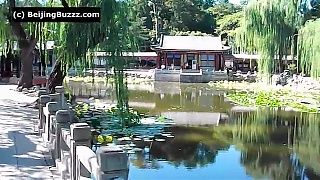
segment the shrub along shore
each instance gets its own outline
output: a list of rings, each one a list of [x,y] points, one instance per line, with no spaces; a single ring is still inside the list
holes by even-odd
[[[317,113],[320,112],[320,92],[315,85],[305,84],[289,85],[285,86],[275,85],[267,85],[264,83],[233,82],[232,82],[224,81],[218,82],[210,82],[209,85],[216,89],[221,89],[229,91],[226,96],[228,99],[242,106],[261,107],[280,108],[286,110],[309,112]]]

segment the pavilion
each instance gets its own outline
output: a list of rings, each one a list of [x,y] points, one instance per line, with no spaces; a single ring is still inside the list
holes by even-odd
[[[224,58],[223,54],[227,53],[229,51],[230,47],[223,45],[220,37],[204,36],[178,36],[162,35],[160,39],[160,43],[152,48],[158,55],[157,62],[157,68],[163,68],[171,70],[184,69],[193,69],[197,70],[204,69],[219,71],[217,70],[223,70],[225,65]]]

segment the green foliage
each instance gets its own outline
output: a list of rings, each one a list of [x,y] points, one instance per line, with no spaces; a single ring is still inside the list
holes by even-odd
[[[113,141],[113,137],[112,136],[98,135],[97,138],[97,142],[101,143],[101,144],[105,145],[109,143],[112,143]]]
[[[298,102],[293,99],[292,95],[287,92],[284,92],[279,91],[275,92],[245,92],[247,93],[240,92],[232,93],[227,95],[228,98],[237,103],[241,105],[248,106],[264,107],[279,108],[283,108],[290,107],[300,111],[309,112],[318,112],[318,111],[315,107],[306,105],[302,103]]]
[[[319,29],[320,25],[320,19],[316,19],[318,20],[311,20],[307,22],[303,28],[301,28],[299,32],[298,43],[299,52],[298,57],[300,67],[304,73],[310,74],[311,76],[315,78],[319,78],[320,72],[320,51],[319,53],[320,45],[320,33]]]
[[[105,121],[107,121],[111,119],[115,119],[113,120],[121,122],[119,123],[120,127],[125,128],[140,125],[140,120],[144,117],[136,111],[131,108],[128,110],[124,108],[121,108],[121,106],[115,106],[117,107],[112,107],[107,110],[101,110],[103,116],[97,118],[91,119],[86,123],[90,124],[92,127],[96,128],[100,126]],[[89,104],[82,102],[77,102],[76,106],[74,108],[75,113],[78,118],[80,119],[84,118],[88,118],[88,114],[92,115],[94,118],[93,111],[90,107]]]
[[[273,59],[277,56],[279,57],[279,70],[281,70],[282,61],[293,43],[293,37],[295,30],[299,25],[299,19],[297,10],[300,4],[296,1],[278,0],[250,0],[244,11],[244,19],[240,28],[237,34],[237,43],[245,52],[252,53],[256,51],[260,54],[260,58],[258,61],[258,70],[261,75],[269,77],[270,73],[275,72],[276,64]]]
[[[200,0],[182,1],[175,1],[171,0],[167,1],[154,0],[150,1],[140,0],[134,0],[130,1],[129,0],[132,13],[130,19],[132,19],[131,24],[132,31],[134,29],[139,40],[138,42],[141,50],[149,50],[148,46],[150,46],[152,40],[156,34],[155,27],[157,18],[158,22],[158,32],[161,33],[173,35],[197,35],[201,36],[210,35],[219,35],[220,32],[230,31],[231,32],[233,28],[237,27],[238,16],[234,15],[233,22],[230,22],[230,25],[223,23],[217,27],[216,21],[224,18],[224,16],[236,13],[242,10],[241,6],[231,4],[231,3],[214,0],[198,1]]]
[[[295,73],[297,68],[295,64],[290,64],[288,65],[288,69],[291,73]]]
[[[226,33],[229,36],[234,37],[236,33],[236,29],[240,26],[241,19],[243,18],[243,13],[241,10],[240,12],[232,13],[234,14],[229,14],[224,16],[220,19],[218,19],[217,24],[218,26],[216,30],[217,34],[222,34]]]
[[[138,112],[130,108],[129,110],[124,109],[118,106],[110,108],[107,112],[113,115],[120,116],[122,120],[122,126],[125,127],[129,127],[139,125],[140,123],[141,118],[143,118],[143,116],[139,114],[138,113]],[[121,117],[122,116],[124,117]]]

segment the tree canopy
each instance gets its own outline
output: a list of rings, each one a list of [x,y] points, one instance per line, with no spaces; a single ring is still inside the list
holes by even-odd
[[[300,58],[309,57],[306,52],[305,46],[300,48],[300,55],[296,50],[297,36],[294,34],[306,32],[301,30],[306,26],[311,24],[306,20],[314,20],[320,17],[320,0],[297,0],[288,2],[283,0],[260,1],[254,0],[249,1],[243,0],[240,5],[235,5],[223,0],[190,0],[176,1],[170,0],[166,1],[158,0],[128,0],[124,1],[104,0],[88,0],[74,1],[70,0],[68,6],[89,6],[102,7],[102,23],[91,23],[87,24],[77,23],[25,23],[21,24],[28,38],[32,36],[39,41],[55,40],[57,54],[64,61],[67,68],[76,63],[88,66],[91,62],[87,57],[88,53],[95,50],[118,51],[119,47],[123,51],[132,51],[138,49],[142,51],[150,51],[151,44],[155,43],[160,34],[181,35],[210,35],[226,37],[232,37],[237,40],[237,44],[231,44],[241,47],[243,52],[252,53],[258,52],[262,57],[259,63],[259,72],[263,74],[274,72],[280,69],[281,62],[268,61],[278,55],[280,59],[285,59],[288,54],[298,54]],[[14,35],[5,13],[0,13],[0,24],[0,43],[3,48],[8,40],[19,40]],[[35,0],[15,0],[17,6],[63,6],[65,1],[47,1],[44,5]],[[5,0],[0,5],[2,12],[8,12],[8,4]],[[306,66],[307,62],[303,61],[300,67],[308,70]],[[117,46],[112,48],[110,44]],[[109,43],[113,41],[118,43]]]

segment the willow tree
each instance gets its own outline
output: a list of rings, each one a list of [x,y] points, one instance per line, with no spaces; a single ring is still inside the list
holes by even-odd
[[[300,20],[298,13],[298,10],[300,2],[299,0],[294,0],[290,1],[286,0],[251,0],[245,8],[243,21],[236,36],[236,42],[243,52],[251,53],[258,52],[260,56],[258,63],[258,72],[261,76],[270,77],[271,73],[275,72],[277,67],[280,72],[283,68],[283,61],[287,56],[292,48],[291,48],[294,43],[294,39],[296,28],[299,24]],[[275,56],[279,60],[277,64],[274,60]]]
[[[79,66],[84,69],[88,66],[92,66],[92,52],[99,50],[107,52],[110,56],[106,59],[106,64],[110,67],[114,67],[114,80],[117,99],[119,109],[122,109],[119,114],[122,119],[126,118],[126,113],[129,112],[128,101],[128,95],[127,86],[123,70],[126,64],[126,60],[123,56],[123,52],[133,51],[137,48],[135,41],[134,32],[130,30],[130,24],[128,19],[130,11],[125,1],[107,0],[89,0],[71,1],[67,2],[63,0],[60,3],[65,7],[101,7],[101,22],[87,23],[46,23],[45,28],[54,31],[45,38],[55,41],[55,53],[58,58],[48,80],[48,84],[50,92],[54,92],[55,86],[63,84],[63,80],[67,74],[68,69],[73,66]],[[54,6],[57,4],[50,4],[50,3],[45,6]]]
[[[299,64],[300,68],[301,68],[303,73],[305,73],[309,74],[313,77],[315,78],[319,78],[320,72],[320,33],[319,29],[320,25],[320,19],[316,19],[318,20],[311,20],[307,21],[303,28],[300,29],[299,34],[298,46],[299,52],[298,56]]]

